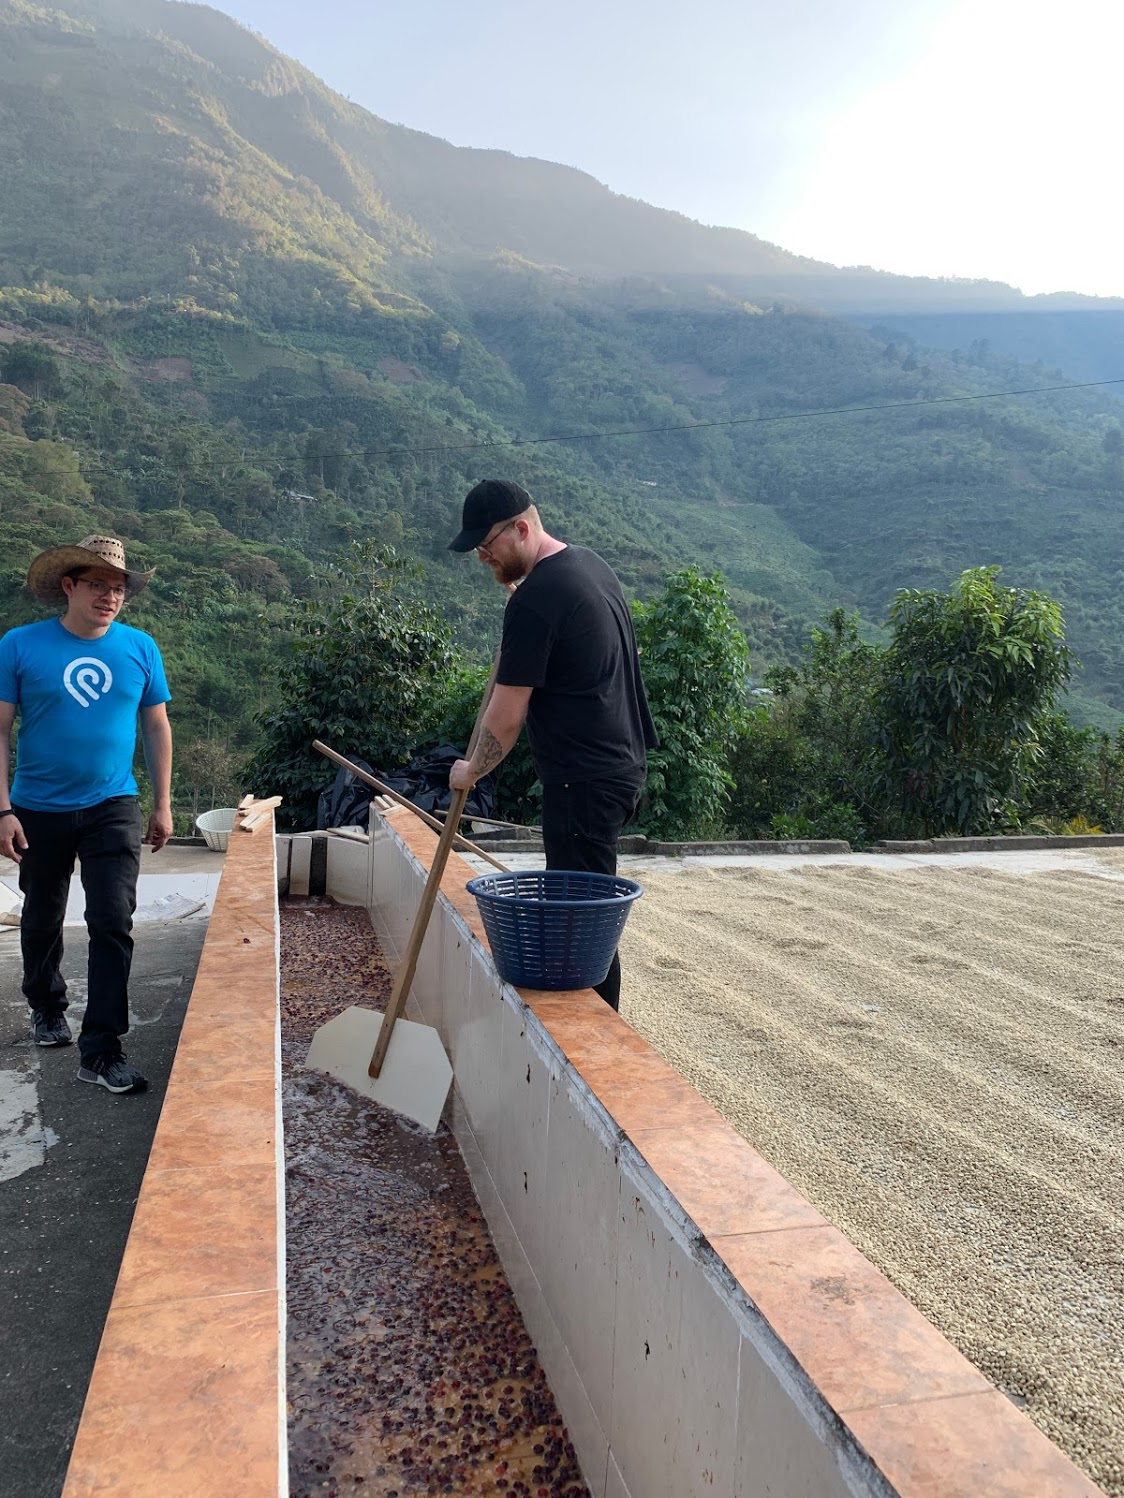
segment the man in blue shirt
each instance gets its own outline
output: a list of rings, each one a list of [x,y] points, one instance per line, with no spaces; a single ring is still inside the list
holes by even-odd
[[[143,1092],[147,1080],[125,1059],[120,1038],[128,1031],[128,982],[133,948],[132,927],[142,838],[137,784],[133,772],[138,713],[155,801],[146,836],[155,853],[173,832],[170,799],[172,742],[166,707],[170,696],[158,647],[148,634],[116,621],[123,604],[147,585],[153,574],[128,570],[120,540],[90,535],[74,546],[53,547],[32,561],[26,584],[38,601],[64,608],[60,617],[10,630],[0,640],[0,853],[17,862],[24,901],[21,923],[24,993],[32,1010],[33,1040],[42,1047],[70,1044],[65,983],[61,973],[63,927],[71,877],[77,857],[85,893],[89,951],[87,1007],[79,1036],[80,1079],[118,1093]],[[17,711],[20,719],[15,780],[9,791],[10,739]]]

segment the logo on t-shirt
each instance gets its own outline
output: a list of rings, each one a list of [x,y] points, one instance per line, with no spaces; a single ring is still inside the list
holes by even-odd
[[[113,683],[112,672],[104,662],[92,657],[79,657],[71,661],[64,669],[63,684],[72,697],[83,707],[87,707],[110,691]]]

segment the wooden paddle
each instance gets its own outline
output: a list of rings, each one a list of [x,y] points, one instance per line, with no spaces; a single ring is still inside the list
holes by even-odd
[[[403,960],[396,975],[367,1074],[376,1079],[380,1076],[394,1026],[405,1006],[432,911],[451,850],[458,836],[457,828],[469,792],[465,790],[453,792],[448,816],[441,834],[418,909],[416,913]],[[498,651],[491,668],[465,757],[471,759],[477,743],[484,713],[491,696],[499,660]]]

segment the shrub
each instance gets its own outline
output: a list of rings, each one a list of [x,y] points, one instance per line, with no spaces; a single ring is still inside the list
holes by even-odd
[[[672,839],[704,838],[721,833],[725,825],[727,801],[733,784],[728,768],[729,758],[747,719],[748,646],[730,604],[721,574],[705,575],[693,567],[665,576],[663,592],[651,602],[633,609],[644,680],[661,747],[650,753],[646,805],[639,824],[654,836]]]
[[[249,781],[259,795],[282,794],[286,800],[281,815],[286,826],[314,827],[318,796],[337,772],[311,745],[317,737],[348,756],[360,758],[377,767],[399,766],[413,756],[432,714],[434,700],[446,690],[455,664],[449,628],[431,608],[405,597],[397,590],[405,569],[392,550],[356,542],[343,565],[326,575],[328,592],[294,614],[295,640],[276,672],[280,706],[260,716],[261,740],[249,768]]]

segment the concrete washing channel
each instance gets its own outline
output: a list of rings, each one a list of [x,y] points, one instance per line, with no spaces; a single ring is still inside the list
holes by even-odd
[[[592,994],[516,991],[499,980],[466,882],[475,870],[452,857],[412,988],[410,1016],[438,1028],[455,1070],[446,1127],[432,1140],[293,1062],[303,1035],[337,1006],[385,998],[385,968],[367,924],[392,964],[404,943],[437,839],[413,816],[373,814],[370,839],[232,837],[167,1093],[67,1475],[65,1498],[104,1494],[181,1498],[317,1493],[595,1494],[595,1498],[889,1498],[1092,1498],[1101,1491],[945,1340],[887,1280],[620,1018]],[[323,861],[327,900],[306,897],[314,854]],[[214,1081],[216,1056],[239,1084]],[[278,907],[279,866],[290,896]]]

